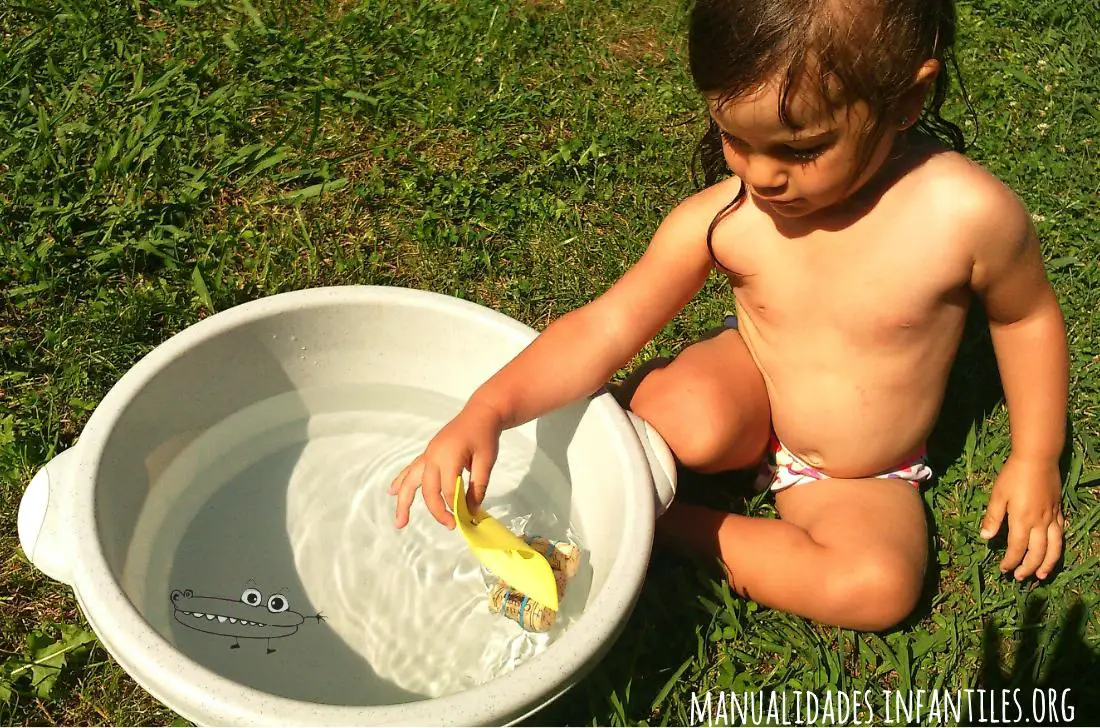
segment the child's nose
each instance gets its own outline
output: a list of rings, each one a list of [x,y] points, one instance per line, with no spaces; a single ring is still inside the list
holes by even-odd
[[[771,194],[780,194],[787,181],[787,176],[784,167],[775,161],[759,155],[749,155],[745,160],[745,168],[743,180],[758,193],[764,196]]]

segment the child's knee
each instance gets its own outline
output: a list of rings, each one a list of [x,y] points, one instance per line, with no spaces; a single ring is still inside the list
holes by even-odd
[[[845,571],[846,577],[835,579],[830,590],[830,598],[851,616],[850,628],[869,631],[880,631],[896,626],[912,613],[919,599],[923,582],[923,563],[895,554],[881,553],[860,558]]]
[[[622,382],[608,385],[608,390],[622,408],[629,409],[642,416],[635,407],[635,398],[638,389],[645,382],[670,364],[674,359],[667,357],[656,357],[643,363],[629,373]]]
[[[770,432],[770,423],[767,418],[759,417],[749,408],[743,408],[723,400],[721,396],[696,383],[689,387],[672,367],[651,372],[634,393],[631,409],[654,427],[666,441],[678,460],[686,467],[702,472],[717,472],[748,467],[757,464],[763,456]]]

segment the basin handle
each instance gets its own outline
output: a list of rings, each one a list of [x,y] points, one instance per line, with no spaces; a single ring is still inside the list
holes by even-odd
[[[653,479],[655,515],[660,517],[671,504],[675,496],[677,481],[675,460],[670,448],[660,434],[646,421],[630,410],[625,411],[634,428],[645,453]]]
[[[66,518],[66,506],[71,497],[70,491],[72,478],[79,460],[73,447],[58,454],[37,472],[26,489],[21,499],[17,519],[18,534],[21,547],[33,565],[49,577],[72,586],[71,565],[72,555],[67,543],[71,530]]]

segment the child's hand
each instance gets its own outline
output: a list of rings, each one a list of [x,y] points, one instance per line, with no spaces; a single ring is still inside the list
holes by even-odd
[[[1064,519],[1060,509],[1061,493],[1061,480],[1057,462],[1042,460],[1029,460],[1010,456],[995,483],[981,528],[981,538],[988,540],[997,534],[1007,512],[1009,529],[1006,553],[999,567],[1002,573],[1012,570],[1017,581],[1034,574],[1045,580],[1060,557],[1063,540]]]
[[[451,530],[455,527],[454,517],[448,509],[453,502],[456,481],[464,468],[470,471],[470,487],[467,492],[467,502],[471,510],[479,506],[485,495],[488,477],[497,455],[500,435],[502,431],[500,414],[490,407],[472,401],[432,439],[424,452],[403,469],[390,486],[387,493],[397,496],[395,526],[401,528],[408,524],[410,508],[416,491],[420,487],[426,505],[436,520]]]

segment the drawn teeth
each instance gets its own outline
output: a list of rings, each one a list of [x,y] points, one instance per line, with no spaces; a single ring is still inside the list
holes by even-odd
[[[224,623],[228,620],[229,624],[237,624],[260,627],[265,627],[266,624],[230,617],[199,612],[186,612],[185,610],[184,614],[189,614],[194,617],[200,619],[205,619],[212,622],[216,617],[219,623]]]

